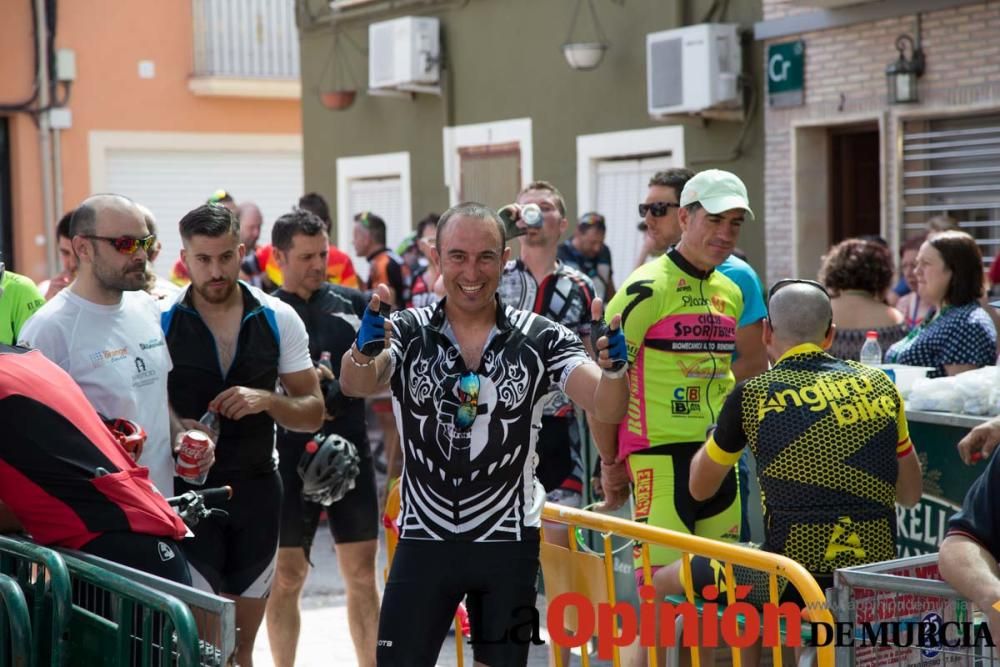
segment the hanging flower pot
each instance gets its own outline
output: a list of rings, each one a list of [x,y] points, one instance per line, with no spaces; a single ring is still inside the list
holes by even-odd
[[[317,92],[320,100],[324,107],[333,111],[339,111],[347,109],[353,104],[357,96],[358,88],[357,82],[347,60],[347,55],[340,45],[340,33],[335,33],[332,41],[330,53],[320,78],[320,85]]]
[[[584,71],[595,69],[600,63],[608,46],[606,43],[598,42],[579,42],[575,43],[567,43],[562,46],[564,57],[572,69]]]
[[[357,91],[353,90],[335,90],[337,91],[320,92],[319,96],[321,101],[325,108],[335,111],[345,110],[352,105],[356,97]]]
[[[593,70],[600,64],[609,45],[602,29],[592,0],[577,0],[566,40],[562,47],[563,55],[571,69],[582,71]],[[597,39],[587,40],[574,39],[581,6],[585,1],[587,5],[596,38]]]

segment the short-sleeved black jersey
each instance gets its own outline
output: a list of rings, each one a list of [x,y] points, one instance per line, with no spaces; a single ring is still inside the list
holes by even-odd
[[[538,284],[521,259],[510,260],[505,267],[498,289],[502,302],[516,309],[534,312],[573,331],[582,338],[590,335],[591,303],[595,297],[595,288],[590,278],[571,266],[560,261],[553,272]],[[545,416],[573,417],[573,405],[562,392],[553,392],[551,399],[544,409]]]
[[[303,321],[309,336],[309,350],[312,361],[318,362],[323,352],[330,352],[333,374],[339,378],[340,370],[339,361],[355,341],[361,318],[367,305],[360,291],[342,286],[326,283],[313,293],[308,301],[295,294],[279,288],[272,294],[291,306]],[[359,447],[367,443],[364,403],[363,399],[345,399],[344,407],[336,419],[324,422],[323,433],[341,435]],[[287,430],[279,425],[277,429],[277,444],[280,450],[287,451],[287,448],[300,448],[311,438],[312,434]],[[325,397],[329,388],[324,382],[321,387]]]
[[[809,343],[790,349],[772,369],[737,386],[727,399],[720,414],[718,426],[707,446],[707,454],[719,464],[732,465],[747,444],[756,457],[765,513],[765,549],[791,557],[815,574],[828,574],[834,569],[894,558],[895,550],[895,486],[898,473],[897,457],[909,454],[911,447],[903,404],[893,382],[880,370],[832,357]]]
[[[1000,492],[1000,452],[993,454],[985,470],[972,484],[964,499],[962,509],[950,519],[948,535],[956,534],[963,535],[977,542],[991,554],[996,560],[1000,560],[1000,510],[997,505],[997,499]]]
[[[445,299],[436,306],[406,310],[392,316],[393,336],[391,352],[393,367],[391,385],[404,455],[404,467],[401,484],[402,506],[399,522],[402,539],[469,541],[517,541],[537,539],[544,491],[535,476],[537,438],[543,406],[553,386],[562,390],[571,372],[589,360],[578,337],[564,327],[533,313],[514,309],[497,301],[496,324],[484,348],[479,369],[467,369],[445,313]]]

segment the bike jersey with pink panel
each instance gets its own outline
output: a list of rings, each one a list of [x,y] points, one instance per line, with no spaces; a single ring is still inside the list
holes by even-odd
[[[617,314],[622,314],[622,328],[627,341],[630,366],[630,397],[628,413],[619,427],[619,457],[649,448],[679,443],[704,442],[709,429],[715,424],[722,405],[735,383],[731,367],[738,323],[744,306],[741,290],[735,282],[718,271],[703,272],[692,265],[672,248],[667,254],[636,269],[617,292],[607,307],[606,320]]]

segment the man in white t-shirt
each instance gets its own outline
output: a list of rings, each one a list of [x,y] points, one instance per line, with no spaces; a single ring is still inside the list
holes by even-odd
[[[73,248],[80,262],[74,283],[60,292],[34,315],[20,331],[19,344],[38,349],[75,379],[96,410],[107,418],[125,418],[140,424],[148,435],[139,463],[149,468],[151,481],[164,496],[173,495],[174,462],[172,456],[172,437],[193,425],[171,420],[166,386],[172,363],[160,324],[160,310],[151,296],[144,291],[147,253],[155,239],[148,230],[141,210],[128,198],[117,195],[96,195],[85,200],[74,214],[70,226]]]

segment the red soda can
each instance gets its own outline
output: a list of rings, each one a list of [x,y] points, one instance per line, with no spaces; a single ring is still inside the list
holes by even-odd
[[[199,486],[205,483],[208,472],[202,473],[198,470],[209,446],[210,439],[208,435],[200,431],[190,430],[184,434],[178,454],[175,471],[177,475],[190,484]]]

